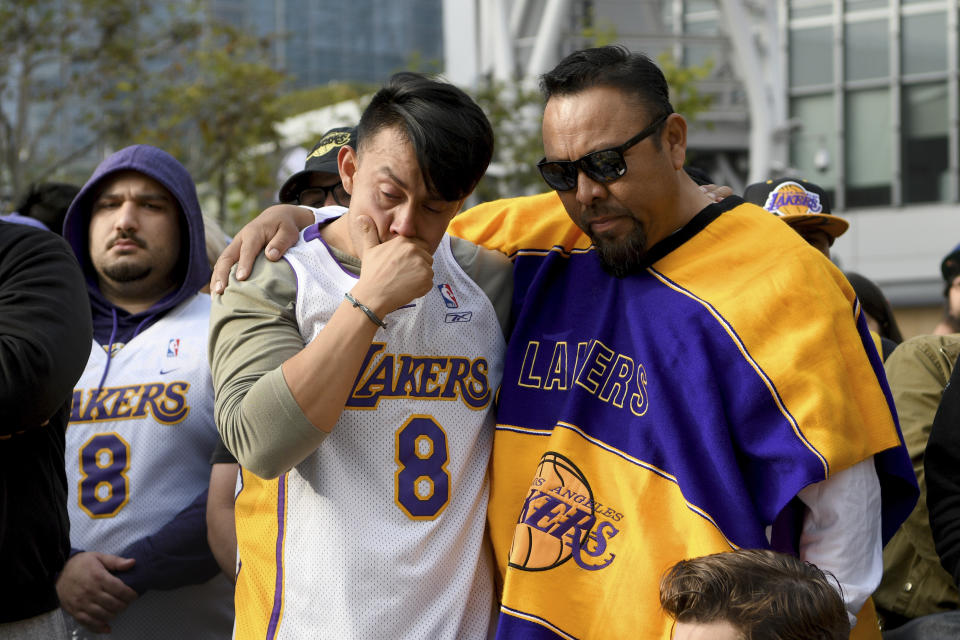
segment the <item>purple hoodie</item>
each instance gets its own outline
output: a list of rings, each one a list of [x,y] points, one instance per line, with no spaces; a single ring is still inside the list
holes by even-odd
[[[185,168],[167,152],[149,145],[133,145],[116,152],[102,162],[79,192],[67,211],[64,222],[63,236],[69,242],[83,269],[87,281],[94,327],[94,338],[101,344],[109,348],[112,343],[129,341],[175,306],[196,294],[210,280],[211,272],[206,256],[203,220],[194,182]],[[137,171],[159,182],[177,199],[181,212],[181,230],[186,230],[181,255],[185,263],[180,265],[185,274],[179,288],[159,301],[146,311],[132,314],[116,307],[102,296],[88,253],[88,231],[92,205],[106,179],[115,173],[129,170]]]

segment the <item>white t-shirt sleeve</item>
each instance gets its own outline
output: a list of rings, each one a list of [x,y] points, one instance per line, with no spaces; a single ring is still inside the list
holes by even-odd
[[[861,608],[880,583],[883,571],[881,521],[881,490],[873,459],[872,457],[835,474],[823,481],[807,486],[797,494],[807,508],[800,541],[800,558],[832,573],[840,584],[842,596],[852,624]]]

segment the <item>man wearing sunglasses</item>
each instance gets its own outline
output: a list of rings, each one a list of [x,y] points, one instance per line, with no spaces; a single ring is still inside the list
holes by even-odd
[[[837,575],[849,613],[857,613],[881,578],[881,547],[908,513],[915,499],[915,483],[888,400],[880,359],[864,349],[870,337],[841,272],[765,211],[734,197],[715,202],[683,171],[688,124],[670,105],[665,77],[649,59],[616,46],[574,52],[541,79],[547,100],[543,120],[544,159],[537,166],[553,193],[482,204],[454,219],[450,232],[501,250],[514,259],[514,320],[499,399],[488,519],[503,588],[498,634],[506,637],[646,637],[669,637],[670,621],[659,609],[656,581],[678,560],[739,548],[770,548],[793,553]],[[878,633],[864,622],[856,633]]]
[[[312,149],[305,162],[304,169],[290,176],[281,187],[279,193],[279,202],[303,205],[315,208],[336,205],[348,207],[350,203],[350,196],[345,190],[341,181],[337,162],[338,154],[341,147],[346,145],[355,148],[356,144],[356,127],[338,127],[327,131]]]

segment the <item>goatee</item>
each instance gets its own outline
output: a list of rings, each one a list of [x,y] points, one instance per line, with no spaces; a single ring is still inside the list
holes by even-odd
[[[140,280],[145,278],[150,274],[152,267],[148,265],[123,263],[115,263],[102,268],[103,274],[109,279],[115,282],[130,282]]]
[[[620,278],[642,271],[646,266],[645,261],[647,254],[647,237],[641,224],[634,220],[632,230],[623,237],[611,237],[605,234],[598,234],[588,233],[597,249],[597,253],[604,271],[615,277]]]

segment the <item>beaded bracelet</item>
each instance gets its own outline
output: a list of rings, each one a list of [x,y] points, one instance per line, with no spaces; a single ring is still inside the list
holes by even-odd
[[[372,322],[382,328],[386,328],[387,326],[371,309],[357,300],[348,292],[345,292],[345,298],[356,308],[360,308]]]

